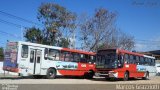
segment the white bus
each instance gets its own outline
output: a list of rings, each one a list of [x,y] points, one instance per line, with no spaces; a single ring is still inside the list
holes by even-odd
[[[71,49],[53,46],[44,45],[40,44],[25,42],[19,41],[17,42],[8,42],[6,47],[5,54],[5,58],[4,63],[3,70],[20,73],[18,74],[21,76],[29,76],[31,75],[35,77],[36,78],[44,76],[47,78],[53,79],[54,78],[58,75],[68,76],[84,76],[87,78],[92,78],[94,74],[95,70],[95,62],[94,64],[95,58],[95,53],[82,51],[78,50]]]

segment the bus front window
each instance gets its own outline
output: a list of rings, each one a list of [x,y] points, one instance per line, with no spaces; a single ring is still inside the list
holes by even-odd
[[[104,51],[100,51],[102,52],[98,52],[97,56],[96,65],[97,68],[117,68],[117,66],[118,62],[116,52]]]

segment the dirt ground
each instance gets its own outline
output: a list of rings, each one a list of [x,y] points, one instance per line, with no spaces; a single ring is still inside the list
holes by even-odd
[[[89,79],[84,79],[72,77],[58,77],[55,79],[39,79],[27,78],[23,78],[15,76],[10,76],[4,77],[2,74],[0,77],[0,84],[160,84],[160,76],[151,77],[149,80],[136,79],[128,80],[130,81],[116,80],[107,80],[104,78],[94,77],[94,79],[88,80]]]

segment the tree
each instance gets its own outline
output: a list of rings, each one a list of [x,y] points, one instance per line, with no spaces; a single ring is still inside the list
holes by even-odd
[[[114,30],[110,35],[110,37],[105,38],[104,43],[98,47],[98,49],[102,49],[113,48],[118,48],[122,49],[129,50],[133,49],[135,44],[134,39],[134,37],[130,35],[128,35],[125,33],[119,30]]]
[[[75,23],[76,17],[75,13],[71,12],[65,8],[57,4],[53,3],[47,3],[43,4],[39,7],[38,12],[39,10],[38,15],[39,22],[40,20],[45,26],[45,39],[48,40],[49,44],[52,45],[53,45],[53,44],[58,37],[68,38],[69,35],[67,34],[74,32],[72,31],[75,27]]]
[[[69,40],[65,38],[61,38],[59,41],[59,46],[62,47],[68,48],[69,46]]]
[[[95,12],[94,16],[90,18],[86,17],[88,18],[85,20],[80,24],[81,34],[82,34],[80,38],[81,39],[83,43],[82,46],[83,48],[88,50],[91,51],[96,51],[98,47],[98,44],[103,43],[104,39],[109,36],[112,31],[111,29],[112,29],[113,24],[115,20],[116,14],[108,11],[108,10],[101,8],[99,10],[98,8]]]
[[[110,12],[107,10],[103,8],[102,8],[95,10],[94,16],[89,18],[88,17],[86,18],[82,17],[85,19],[80,25],[80,29],[81,35],[80,39],[82,42],[82,48],[86,50],[92,51],[96,51],[101,48],[119,48],[123,47],[125,49],[131,49],[133,45],[134,47],[134,42],[133,38],[123,33],[118,31],[115,25],[116,15],[117,17],[116,13],[112,12]]]
[[[68,10],[66,8],[54,3],[43,3],[38,9],[38,13],[37,17],[38,19],[44,26],[43,30],[34,27],[27,29],[25,33],[24,32],[24,37],[25,37],[27,41],[39,43],[49,45],[57,45],[57,47],[60,43],[66,43],[66,41],[62,40],[61,42],[58,41],[62,38],[62,39],[64,38],[68,39],[71,33],[73,33],[73,31],[76,25],[75,24],[76,17],[75,13],[71,12]],[[57,43],[59,42],[59,44]],[[64,44],[60,44],[62,45]]]
[[[3,61],[4,59],[4,51],[3,47],[0,47],[0,61]]]
[[[24,36],[26,39],[26,41],[29,41],[35,43],[43,43],[44,42],[43,38],[44,40],[42,32],[39,28],[32,27],[27,29],[26,30]]]

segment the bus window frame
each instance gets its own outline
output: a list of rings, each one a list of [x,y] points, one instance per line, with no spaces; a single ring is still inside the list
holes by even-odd
[[[21,57],[24,58],[28,58],[29,54],[29,46],[27,45],[22,45],[21,50]],[[23,47],[27,47],[27,52],[25,51]]]
[[[124,55],[125,61],[128,65],[130,61],[129,58],[129,54],[125,54]],[[125,56],[127,55],[127,57]]]
[[[80,57],[79,53],[71,52],[70,55],[71,53],[70,57],[71,56],[70,58],[73,58],[69,61],[74,62],[80,62]],[[76,59],[75,57],[76,55]],[[77,58],[78,56],[78,60]]]
[[[80,54],[80,59],[80,63],[87,63],[89,61],[86,59],[86,55],[88,54]],[[83,55],[83,59],[81,56],[81,55]]]
[[[139,65],[140,63],[140,57],[138,56],[136,56],[136,62],[135,63]]]
[[[45,60],[49,60],[58,61],[60,60],[60,50],[49,48],[45,48],[49,50],[46,52],[48,52],[47,56],[45,52]],[[53,53],[54,51],[55,56],[50,56],[50,51],[51,49]],[[57,60],[57,58],[58,58],[58,59]]]
[[[125,62],[124,57],[122,54],[118,54],[118,62],[119,60],[118,64],[118,68],[122,68],[123,67]]]
[[[71,59],[70,61],[71,56],[71,52],[69,51],[61,51],[60,54],[60,61],[69,62],[71,62]],[[66,56],[66,54],[70,55],[68,56],[67,57],[70,57],[68,58],[67,59],[69,60],[66,60]]]
[[[144,65],[144,57],[141,56],[140,59],[140,65]]]

